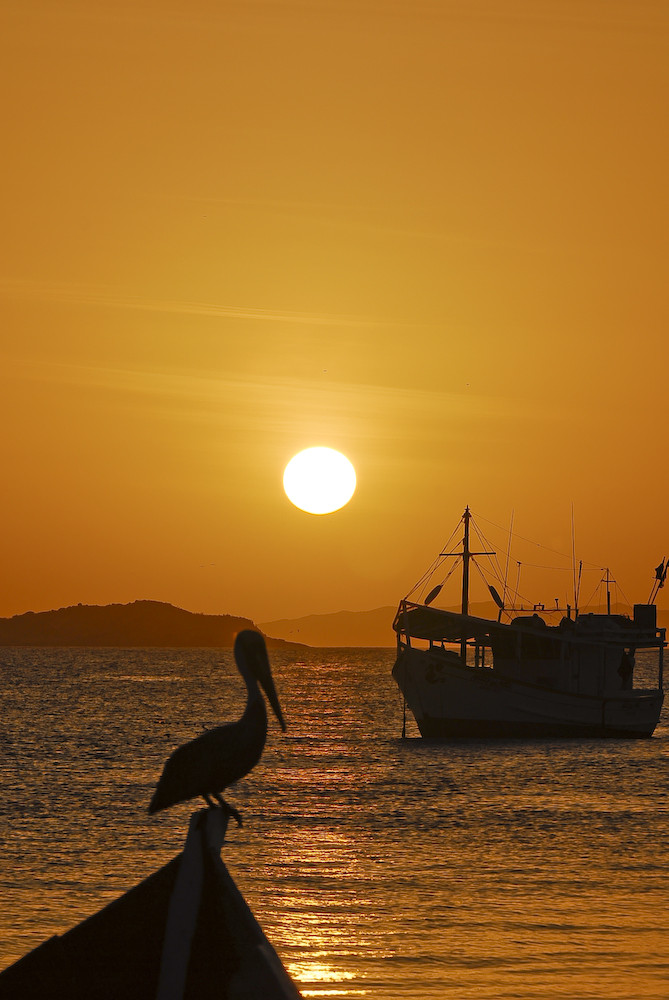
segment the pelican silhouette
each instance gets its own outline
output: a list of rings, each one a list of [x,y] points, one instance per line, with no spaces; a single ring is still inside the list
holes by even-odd
[[[264,701],[257,682],[262,686],[283,730],[286,728],[272,677],[264,639],[257,631],[243,630],[236,636],[234,647],[234,655],[238,669],[246,684],[248,695],[246,709],[239,720],[210,730],[177,748],[167,760],[149,806],[149,812],[153,813],[194,797],[202,796],[210,807],[216,807],[212,797],[242,825],[238,811],[222,798],[222,791],[251,771],[260,758],[266,741],[267,715]]]

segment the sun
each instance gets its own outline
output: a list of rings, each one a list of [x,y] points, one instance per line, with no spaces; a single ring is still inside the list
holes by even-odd
[[[356,474],[353,465],[342,453],[327,447],[311,447],[296,454],[290,461],[284,470],[283,483],[285,492],[290,501],[297,507],[306,512],[319,515],[334,512],[349,502],[356,488]]]

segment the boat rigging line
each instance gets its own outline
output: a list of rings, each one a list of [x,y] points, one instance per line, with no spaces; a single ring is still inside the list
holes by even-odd
[[[435,573],[441,563],[443,557],[447,554],[445,551],[451,543],[459,528],[459,523],[451,534],[442,548],[439,554],[433,561],[428,568],[410,590],[407,595],[407,599],[422,587],[426,585]],[[445,583],[450,573],[449,573],[443,582]]]
[[[495,559],[490,558],[490,568],[491,574],[499,583],[503,590],[502,609],[511,617],[510,612],[506,607],[507,595],[513,595],[512,608],[520,604],[521,608],[526,604],[533,606],[534,602],[519,592],[520,561],[518,561],[519,570],[517,584],[514,591],[508,584],[508,576],[511,544],[509,541],[509,546],[506,552],[506,565],[503,577],[500,562],[494,553]],[[571,568],[563,566],[556,566],[523,562],[526,567],[557,571],[569,572]],[[491,547],[491,543],[481,530],[472,517],[472,525],[476,531],[478,537],[482,544]],[[486,586],[491,589],[480,565],[477,562],[477,567]],[[498,597],[490,591],[495,603],[499,606]],[[512,521],[509,533],[510,539],[513,535]],[[600,568],[593,567],[593,571]]]
[[[591,607],[602,586],[606,586],[606,600],[607,614],[611,615],[611,597],[610,584],[615,585],[614,609],[622,603],[628,608],[634,607],[616,581],[610,577],[610,569],[607,567],[600,567],[600,571],[605,575],[599,581],[589,599],[584,606],[586,608]],[[601,602],[594,607],[601,607]],[[580,575],[579,577],[579,586],[580,584]]]
[[[564,553],[549,547],[532,539],[530,539],[516,532],[513,533],[513,537],[551,552],[565,559],[569,559],[570,557]],[[483,520],[506,533],[507,529],[488,519],[477,513],[476,515],[477,519]]]
[[[505,573],[504,575],[502,599],[504,604],[506,601],[506,597],[508,582],[508,575],[513,531],[514,511],[512,508],[509,531],[509,540],[506,555]]]
[[[584,567],[583,560],[576,565],[574,509],[572,504],[572,552],[569,566],[556,566],[516,560],[517,570],[515,589],[509,583],[512,539],[518,539],[566,559],[565,554],[527,538],[513,531],[514,517],[513,511],[508,529],[508,544],[504,552],[504,570],[501,564],[497,552],[478,524],[480,519],[500,529],[496,523],[478,514],[474,516],[468,507],[437,556],[409,592],[405,599],[418,601],[428,606],[435,600],[457,568],[461,559],[467,578],[469,561],[474,562],[487,589],[500,610],[511,617],[511,612],[526,605],[532,607],[534,602],[520,593],[521,567],[559,572],[572,572],[574,612],[578,617],[583,572],[608,572],[604,567],[592,565]],[[648,604],[652,603],[664,581],[669,570],[669,558],[664,557],[656,572],[656,577]],[[463,522],[465,531],[461,549],[448,551]],[[469,546],[470,525],[483,551],[473,553]],[[446,559],[455,559],[442,578],[439,571]],[[601,580],[584,607],[591,606],[599,588],[606,580]],[[622,598],[627,606],[632,607],[626,596],[617,587],[616,603]],[[488,561],[485,572],[475,556],[486,556]],[[501,594],[487,581],[491,577],[501,590]],[[610,592],[606,604],[610,608]],[[616,582],[609,578],[609,584]],[[512,604],[507,608],[509,599]]]
[[[575,613],[577,616],[578,612],[578,594],[576,570],[575,532],[575,526],[574,505],[572,500],[571,509],[571,523],[572,557],[573,594],[574,599]]]
[[[487,555],[491,566],[491,570],[492,574],[500,585],[503,586],[503,573],[497,555],[497,551],[493,551],[483,554]],[[492,544],[486,537],[472,518],[472,525],[481,544],[491,549],[493,548]]]
[[[571,563],[573,557],[563,552],[554,549],[541,543],[515,532],[509,532],[509,535],[513,534],[513,538],[520,540],[552,553],[566,559]],[[492,525],[506,534],[508,529],[477,513],[476,516],[477,521],[481,520]],[[591,570],[600,570],[602,565],[586,560],[585,561]]]
[[[489,590],[494,601],[501,610],[511,619],[517,610],[522,610],[526,606],[537,609],[538,605],[528,597],[523,595],[517,590],[510,588],[507,589],[507,595],[513,598],[511,606],[507,607],[505,601],[500,608],[501,599],[493,587],[488,583],[483,570],[476,559],[472,558],[472,561],[475,565],[480,575],[483,582]],[[558,607],[545,609],[545,614],[551,614],[562,610]]]

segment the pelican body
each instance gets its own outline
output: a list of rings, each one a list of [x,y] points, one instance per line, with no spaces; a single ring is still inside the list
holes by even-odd
[[[266,741],[267,715],[264,699],[258,685],[262,686],[281,726],[282,730],[286,728],[272,677],[264,639],[257,631],[245,630],[237,635],[234,646],[235,661],[247,688],[248,696],[246,708],[240,720],[210,730],[177,748],[166,762],[149,807],[149,812],[153,813],[201,795],[209,806],[215,806],[212,797],[241,823],[240,814],[221,797],[223,790],[250,772],[260,759]]]

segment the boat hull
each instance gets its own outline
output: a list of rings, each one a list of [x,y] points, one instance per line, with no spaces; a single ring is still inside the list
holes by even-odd
[[[185,1000],[221,1000],[225,998],[261,998],[265,1000],[300,1000],[301,996],[230,875],[219,854],[227,820],[221,809],[204,809],[193,814],[186,847],[181,854],[101,910],[59,936],[52,937],[0,973],[0,1000],[97,1000],[181,997]]]
[[[658,723],[663,701],[663,691],[654,689],[650,691],[631,690],[614,692],[600,697],[555,690],[523,682],[488,667],[465,666],[456,656],[445,656],[440,652],[405,647],[401,650],[393,670],[393,675],[416,721],[422,737],[434,739],[468,738],[649,738]]]

